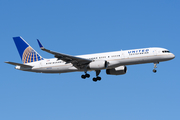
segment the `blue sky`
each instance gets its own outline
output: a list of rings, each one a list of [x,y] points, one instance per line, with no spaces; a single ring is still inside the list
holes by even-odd
[[[25,1],[21,0],[1,0],[0,9],[0,34],[1,44],[0,44],[2,59],[1,57],[0,102],[0,119],[5,120],[61,120],[90,120],[94,119],[113,120],[160,120],[158,119],[167,120],[180,120],[180,87],[179,60],[180,20],[180,10],[179,6],[180,2],[176,0],[171,1],[167,0],[136,1],[132,0],[93,0],[89,1],[79,0],[56,1],[40,0],[29,0]],[[112,76],[106,75],[104,69],[100,75],[103,79],[99,82],[93,82],[92,79],[95,73],[90,71],[91,78],[84,80],[80,79],[83,73],[79,72],[62,74],[42,74],[26,72],[15,70],[13,66],[4,63],[4,61],[22,62],[12,39],[15,36],[22,36],[39,54],[45,58],[53,58],[53,55],[47,53],[40,50],[36,39],[40,40],[46,48],[72,55],[77,55],[93,53],[124,50],[137,48],[154,47],[160,47],[167,48],[177,56],[174,60],[169,61],[158,64],[158,71],[155,75],[152,71],[153,67],[153,63],[147,64],[127,66],[128,70],[126,74],[121,76]]]

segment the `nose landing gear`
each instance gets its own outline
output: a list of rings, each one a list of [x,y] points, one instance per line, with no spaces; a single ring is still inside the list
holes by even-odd
[[[155,69],[153,69],[153,72],[156,73],[158,71]]]
[[[157,64],[159,64],[159,62],[155,62],[154,65],[154,67],[153,72],[156,73],[157,72],[156,67],[157,69]]]

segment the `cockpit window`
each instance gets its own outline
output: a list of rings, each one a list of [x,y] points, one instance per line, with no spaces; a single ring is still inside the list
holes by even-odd
[[[167,50],[163,50],[165,51],[162,51],[162,53],[169,53],[171,52]]]

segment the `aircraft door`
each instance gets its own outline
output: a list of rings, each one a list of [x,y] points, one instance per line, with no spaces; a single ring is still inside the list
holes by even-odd
[[[153,52],[156,57],[157,54],[157,50],[155,48]]]
[[[124,59],[125,57],[125,53],[123,51],[121,54],[121,58]]]

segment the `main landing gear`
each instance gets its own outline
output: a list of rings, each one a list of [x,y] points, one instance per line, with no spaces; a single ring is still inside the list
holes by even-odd
[[[98,79],[100,82],[101,78],[102,77],[97,76],[99,75],[101,71],[100,70],[96,70],[96,79],[94,76],[93,81],[96,82],[97,82]]]
[[[101,78],[101,77],[97,76],[99,75],[101,71],[100,70],[96,70],[96,77],[93,78],[93,81],[96,82],[99,80],[100,82]],[[84,76],[83,74],[81,77],[83,79],[89,78],[90,76],[90,74],[86,74],[88,73],[86,71]]]
[[[157,69],[157,64],[159,64],[159,62],[155,62],[157,63],[154,63],[154,67],[153,72],[156,73],[157,72],[156,67]]]
[[[86,74],[81,76],[82,79],[89,78],[90,76],[90,74],[84,73]]]

